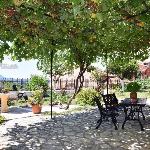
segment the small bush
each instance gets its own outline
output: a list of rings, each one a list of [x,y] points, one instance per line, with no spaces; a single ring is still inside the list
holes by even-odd
[[[59,94],[57,95],[57,99],[60,103],[64,104],[68,102],[69,96],[67,95],[63,95]]]
[[[67,94],[55,92],[53,90],[52,95],[52,100],[53,104],[59,104],[59,103],[63,104],[67,103],[69,98],[71,97]],[[50,102],[50,97],[46,98],[45,97],[44,102],[48,103],[46,102]],[[51,94],[49,91],[48,95],[50,96]]]
[[[140,90],[141,86],[139,83],[135,82],[131,82],[127,84],[126,89],[128,92],[138,92]]]
[[[37,90],[41,90],[40,89],[44,91],[42,92],[46,92],[48,88],[48,82],[44,77],[36,75],[32,75],[30,80],[28,84],[29,88],[33,91]]]
[[[140,79],[136,81],[141,85],[141,89],[146,89],[144,90],[149,89],[150,89],[150,79]]]
[[[95,102],[93,100],[94,96],[99,96],[99,94],[95,89],[89,88],[83,88],[76,96],[75,101],[76,99],[76,103],[82,106],[89,105],[94,106],[95,104]]]
[[[15,106],[15,102],[16,101],[9,99],[7,103],[9,107],[10,106]]]
[[[2,88],[9,91],[13,89],[12,88],[13,83],[11,82],[6,82],[5,80],[4,84],[4,88]]]
[[[5,120],[5,118],[4,117],[0,115],[0,124],[2,124]]]

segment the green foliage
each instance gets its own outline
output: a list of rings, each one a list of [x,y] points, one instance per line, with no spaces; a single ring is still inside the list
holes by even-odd
[[[66,104],[68,101],[70,97],[67,95],[57,94],[57,99],[56,99],[59,103],[64,104]]]
[[[13,85],[15,84],[17,88],[17,90],[19,90],[23,87],[22,86],[20,83],[15,83],[17,82],[13,83],[15,82],[5,81],[4,84],[4,89],[7,89],[9,91],[13,90]],[[27,84],[23,84],[23,85],[25,88],[26,89],[28,89]]]
[[[135,82],[131,82],[127,84],[126,89],[128,92],[138,92],[140,90],[141,86],[139,83]]]
[[[32,75],[30,81],[29,79],[29,83],[28,84],[30,89],[34,91],[35,90],[40,90],[40,89],[44,91],[42,92],[47,91],[48,87],[48,82],[44,77],[36,75]]]
[[[2,124],[5,120],[5,118],[4,117],[0,115],[0,124]]]
[[[87,72],[91,72],[97,69],[97,68],[91,65],[87,68]]]
[[[106,77],[106,73],[100,70],[96,69],[92,71],[91,72],[92,78],[96,80],[97,81],[102,81],[104,77],[105,75]]]
[[[18,85],[17,88],[19,86],[18,90],[19,89],[21,89],[29,91],[30,89],[29,84],[28,83],[24,83],[22,87],[22,85]]]
[[[138,79],[140,80],[135,80],[141,85],[141,89],[150,89],[150,79]]]
[[[113,61],[115,62],[111,61],[109,62],[108,67],[110,73],[118,75],[121,79],[122,78],[132,79],[133,75],[134,76],[136,77],[138,74],[138,65],[136,60],[132,60],[127,62],[123,62]]]
[[[69,95],[65,93],[66,94],[56,92],[52,92],[52,96],[53,104],[61,104],[59,103],[63,104],[67,103],[70,97]],[[46,98],[46,102],[47,100],[50,104],[50,98]],[[50,93],[49,94],[50,96]]]
[[[69,62],[81,67],[83,72],[91,63],[95,61],[98,56],[102,58],[102,60],[106,61],[106,52],[111,60],[115,60],[118,62],[126,62],[133,59],[143,59],[148,56],[149,48],[149,28],[150,24],[149,9],[150,5],[148,1],[144,2],[133,0],[133,2],[130,0],[91,0],[55,0],[45,1],[41,0],[31,1],[32,0],[18,2],[10,0],[1,0],[0,5],[0,51],[1,49],[0,59],[4,59],[4,54],[11,54],[13,59],[18,59],[18,60],[35,58],[43,60],[49,58],[52,50],[54,51],[54,55],[59,50],[64,51],[66,48],[69,52]],[[10,48],[6,41],[9,41],[13,43]]]
[[[100,0],[95,1],[89,0],[78,1],[74,0],[58,1],[60,0],[43,1],[39,0],[35,1],[24,1],[19,4],[13,1],[8,0],[6,4],[5,0],[1,0],[0,11],[1,11],[0,18],[0,37],[2,42],[1,54],[1,58],[3,58],[3,54],[12,54],[13,58],[21,60],[23,58],[27,59],[36,58],[49,57],[52,48],[54,51],[68,49],[71,51],[73,59],[78,65],[83,61],[90,63],[95,60],[96,55],[104,56],[109,51],[110,57],[114,59],[117,56],[122,59],[129,53],[128,57],[133,58],[135,55],[144,57],[147,53],[146,48],[147,48],[148,34],[145,29],[148,27],[150,22],[146,13],[139,15],[145,8],[141,7],[141,3],[137,4],[136,8],[133,4],[128,1],[124,1]],[[133,18],[131,22],[124,18],[128,18],[127,14],[131,14],[128,16],[138,16],[140,19],[136,22]],[[6,41],[10,41],[14,44],[10,49]],[[143,25],[144,21],[144,29],[138,25]],[[125,14],[125,11],[131,10]]]
[[[126,92],[122,93],[115,91],[116,96],[119,100],[120,99],[130,98],[130,92]],[[150,96],[150,93],[148,92],[147,92],[140,90],[140,92],[137,92],[138,98],[148,98],[149,100]]]
[[[93,100],[94,96],[99,96],[99,94],[95,89],[89,88],[85,88],[83,89],[77,94],[75,99],[77,104],[82,105],[80,106],[89,105],[94,106],[95,104],[95,102]]]
[[[38,104],[42,105],[43,103],[43,94],[41,90],[36,90],[32,93],[34,94],[30,97],[29,96],[28,103],[31,105]]]
[[[8,91],[12,90],[13,82],[4,82],[4,89],[6,90],[7,88]]]
[[[52,73],[54,77],[59,76],[61,76],[67,73],[69,73],[73,70],[74,66],[74,62],[72,61],[71,60],[69,50],[65,49],[64,51],[60,50],[59,50],[53,54],[53,69]],[[38,69],[41,70],[46,73],[49,74],[51,73],[51,55],[50,57],[42,58],[40,58],[37,64]]]
[[[13,100],[9,99],[7,103],[8,106],[15,106],[15,100]]]
[[[9,105],[7,106],[13,106],[22,107],[26,107],[27,106],[27,102],[23,99],[19,99],[17,100],[8,100],[7,104]]]

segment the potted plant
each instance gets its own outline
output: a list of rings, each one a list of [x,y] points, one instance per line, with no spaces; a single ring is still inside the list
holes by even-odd
[[[28,85],[30,89],[30,90],[34,91],[40,89],[43,91],[43,96],[46,96],[47,94],[48,87],[48,83],[47,79],[41,76],[36,75],[32,75],[30,80],[28,84]]]
[[[32,107],[32,111],[34,114],[38,114],[41,113],[42,106],[43,102],[43,92],[40,90],[36,90],[32,93],[34,94],[30,97],[29,97],[28,101],[29,103]]]
[[[136,82],[131,82],[127,84],[127,91],[130,92],[130,99],[133,100],[137,100],[137,92],[140,90],[141,86],[140,84],[135,81]]]

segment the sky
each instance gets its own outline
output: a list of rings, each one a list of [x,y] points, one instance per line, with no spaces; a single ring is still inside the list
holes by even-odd
[[[32,74],[33,75],[44,75],[41,71],[37,69],[37,60],[32,60],[19,62],[17,61],[12,61],[10,57],[6,56],[5,58],[0,65],[0,76],[2,76],[8,78],[30,78]],[[98,68],[104,69],[104,67],[100,64],[102,63],[98,62],[93,65],[96,67],[100,67]]]
[[[23,61],[22,62],[14,61],[11,60],[10,57],[5,57],[5,58],[2,62],[2,64],[0,64],[0,75],[4,77],[13,78],[30,78],[32,74],[35,75],[35,74],[38,75],[43,75],[43,73],[37,69],[36,62],[37,64],[37,60]]]
[[[41,71],[37,69],[37,60],[21,61],[23,62],[13,61],[11,60],[10,57],[7,56],[2,62],[1,64],[0,62],[0,76],[2,76],[8,78],[30,78],[32,74],[33,75],[44,75]],[[102,69],[103,70],[105,69],[104,65],[103,67],[100,60],[99,62],[95,63],[94,66]],[[150,61],[150,57],[149,59],[146,59]]]

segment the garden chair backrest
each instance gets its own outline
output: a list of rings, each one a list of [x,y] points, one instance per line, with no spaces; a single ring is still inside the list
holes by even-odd
[[[111,94],[103,95],[102,93],[103,102],[104,100],[105,106],[106,108],[110,108],[118,106],[118,99],[116,97],[115,93]]]

